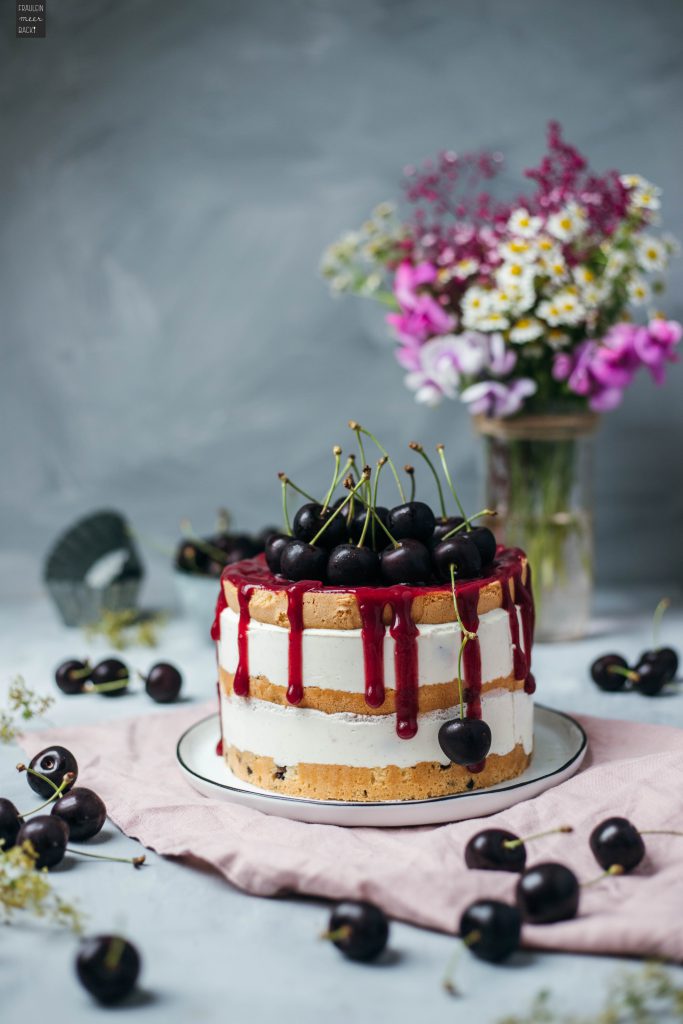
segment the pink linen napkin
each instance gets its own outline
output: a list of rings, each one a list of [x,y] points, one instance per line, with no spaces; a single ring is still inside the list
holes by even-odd
[[[212,710],[214,704],[167,711],[106,725],[42,731],[23,738],[30,754],[49,741],[67,745],[78,758],[81,782],[97,791],[106,802],[111,819],[126,833],[161,854],[209,863],[234,885],[262,897],[291,892],[332,898],[363,897],[378,903],[393,917],[455,933],[462,909],[476,897],[513,899],[516,874],[467,870],[462,856],[467,840],[483,827],[503,827],[522,836],[571,823],[574,834],[549,836],[528,846],[528,864],[555,859],[566,863],[585,881],[601,872],[588,847],[592,827],[607,816],[624,815],[641,829],[683,829],[683,729],[586,717],[580,719],[589,736],[589,752],[579,774],[548,792],[487,819],[412,829],[347,828],[290,821],[198,795],[181,776],[175,757],[176,740],[184,730]],[[579,917],[571,921],[524,928],[524,944],[536,948],[657,957],[683,962],[683,836],[646,836],[647,856],[634,873],[607,879],[582,891]]]

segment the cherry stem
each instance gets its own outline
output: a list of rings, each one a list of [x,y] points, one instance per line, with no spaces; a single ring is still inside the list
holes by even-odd
[[[38,778],[53,788],[56,794],[59,790],[59,786],[48,777],[37,771],[21,763],[16,765],[16,770],[20,772],[25,772]]]
[[[125,941],[119,936],[113,936],[110,941],[104,960],[104,965],[108,970],[113,971],[119,964],[125,948]]]
[[[228,533],[231,525],[232,519],[231,515],[228,509],[224,508],[219,508],[217,513],[216,524],[218,532],[223,533]]]
[[[442,518],[443,520],[447,519],[447,514],[443,492],[440,479],[437,471],[432,461],[424,450],[423,446],[416,442],[409,442],[409,448],[419,454],[427,464],[434,478],[437,489]]]
[[[405,503],[406,499],[404,491],[397,471],[394,463],[386,449],[371,432],[354,421],[349,421],[349,427],[356,432],[359,440],[359,446],[361,443],[360,434],[363,434],[370,438],[380,451],[387,459],[389,465],[397,485],[401,500]]]
[[[581,888],[589,887],[603,880],[607,877],[617,876],[624,874],[624,869],[622,865],[618,864],[613,864],[605,871],[596,877],[586,882],[580,883]]]
[[[347,940],[352,935],[352,929],[350,925],[343,925],[335,929],[321,933],[320,939],[334,942]]]
[[[67,847],[67,852],[80,856],[106,861],[121,863],[131,864],[137,869],[141,867],[145,864],[145,855],[137,856],[133,858],[126,858],[116,857],[78,850],[71,847]]]
[[[374,482],[373,495],[372,493],[371,504],[373,511],[376,510],[378,497],[378,489],[381,472],[387,461],[387,457],[383,456],[378,460],[377,466],[377,470]],[[371,532],[373,548],[374,549],[376,538],[376,513],[372,515],[372,523]]]
[[[309,545],[314,546],[330,524],[343,509],[357,492],[362,487],[369,481],[370,475],[369,467],[365,467],[358,483],[351,490],[343,502],[339,504],[335,510],[326,520],[322,527],[312,539]]]
[[[297,485],[288,477],[286,473],[280,472],[278,475],[281,481],[283,480],[296,492],[307,499],[309,501],[317,503],[317,499]]]
[[[458,655],[457,668],[457,676],[459,695],[460,715],[461,721],[465,719],[464,708],[464,700],[462,674],[462,660],[465,647],[469,640],[475,639],[477,634],[465,629],[458,609],[455,582],[455,567],[452,563],[450,567],[451,587],[455,613],[461,634],[461,642]]]
[[[376,512],[376,510],[370,505],[358,494],[358,498],[387,536],[395,549],[400,546],[398,541],[393,536]]]
[[[439,443],[436,447],[447,483],[455,501],[459,511],[466,523],[468,532],[471,528],[468,522],[466,514],[455,489],[449,471],[445,456],[445,446]]]
[[[664,835],[683,836],[683,831],[669,830],[657,830],[650,829],[646,830],[638,830],[641,835]]]
[[[652,631],[653,641],[653,646],[656,650],[659,645],[659,640],[663,615],[669,607],[671,603],[670,598],[664,597],[658,602],[653,615]]]
[[[184,519],[181,524],[181,528],[188,540],[190,540],[195,547],[216,561],[226,564],[226,553],[204,539],[197,536],[189,519]]]
[[[280,475],[282,491],[282,510],[285,527],[289,536],[292,537],[292,529],[288,513],[287,500],[287,495],[288,479],[282,474]]]
[[[377,487],[377,482],[383,465],[386,460],[384,459],[378,461],[378,467],[373,490],[370,507],[367,508],[362,530],[357,545],[358,549],[362,547],[365,541],[369,524],[372,519],[372,539],[374,548],[374,536],[375,518],[374,510],[376,505]]]
[[[607,668],[608,673],[621,675],[632,682],[636,683],[640,681],[640,676],[636,671],[616,665],[612,665]]]
[[[342,449],[337,444],[333,449],[333,453],[335,460],[334,474],[328,491],[324,500],[322,511],[324,514],[327,510],[328,506],[338,482],[340,469]]]
[[[413,502],[415,498],[416,489],[415,476],[415,471],[413,466],[409,465],[405,465],[404,470],[409,477],[410,481],[410,494],[409,501]]]
[[[55,792],[46,800],[38,806],[29,811],[24,812],[20,812],[19,816],[23,818],[36,813],[55,801],[61,796],[66,788],[77,778],[73,772],[66,772],[59,786],[55,787]],[[40,776],[54,786],[55,784],[44,776]],[[27,769],[32,774],[38,775],[39,774]]]
[[[67,674],[69,679],[86,679],[90,674],[92,670],[92,666],[88,659],[84,660],[84,667],[81,669],[76,669],[70,670]]]
[[[482,516],[494,516],[497,514],[495,510],[485,508],[465,519],[462,523],[455,527],[442,537],[442,541],[450,538],[464,529],[468,531],[471,529],[471,523]]]
[[[462,945],[457,945],[453,953],[447,962],[442,981],[442,986],[451,996],[459,996],[461,993],[454,981],[455,970],[461,956],[463,947],[468,948],[481,939],[481,932],[475,929],[461,938]]]
[[[561,833],[573,833],[573,827],[568,825],[564,825],[553,829],[533,834],[525,837],[512,840],[505,840],[502,845],[507,849],[514,849],[531,841],[550,835]]]
[[[91,693],[108,692],[125,688],[129,685],[130,679],[128,675],[117,680],[114,680],[98,684],[92,684],[86,688],[86,692]]]

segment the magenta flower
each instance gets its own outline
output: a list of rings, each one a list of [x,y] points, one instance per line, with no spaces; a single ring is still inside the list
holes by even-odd
[[[668,321],[661,318],[655,318],[648,324],[647,328],[641,328],[634,338],[634,351],[642,362],[650,371],[655,381],[659,385],[664,383],[666,362],[678,362],[679,356],[673,351],[683,335],[683,327],[676,321]]]
[[[420,345],[432,336],[448,333],[455,325],[454,318],[427,292],[417,290],[435,281],[437,274],[437,269],[433,264],[424,262],[414,265],[406,260],[401,263],[397,269],[394,280],[394,293],[402,312],[387,315],[386,320],[394,329],[399,339],[410,349]],[[403,352],[398,355],[402,365],[407,365],[404,360],[410,361],[412,357]]]

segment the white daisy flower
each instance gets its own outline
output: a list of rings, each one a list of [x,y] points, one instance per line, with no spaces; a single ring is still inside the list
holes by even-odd
[[[578,203],[570,202],[565,208],[551,215],[547,222],[547,229],[550,234],[561,241],[570,241],[577,237],[584,229],[586,222],[586,212]]]
[[[652,187],[650,182],[649,182],[643,177],[637,174],[622,174],[620,177],[620,181],[623,186],[628,189]]]
[[[605,271],[605,276],[610,279],[613,279],[620,275],[628,263],[628,259],[623,250],[617,249],[612,249],[608,256]]]
[[[465,258],[458,261],[452,268],[452,275],[459,280],[463,280],[475,274],[479,269],[480,265],[479,261],[473,258]]]
[[[547,235],[542,235],[537,238],[535,242],[536,248],[538,252],[541,256],[548,256],[553,253],[559,251],[557,247],[556,241]]]
[[[548,344],[552,349],[557,350],[564,348],[570,343],[570,336],[565,332],[557,328],[551,328],[547,333],[545,339]]]
[[[575,284],[581,288],[590,286],[595,284],[596,278],[595,272],[585,265],[580,265],[573,268],[572,274]]]
[[[650,301],[651,297],[651,290],[647,282],[640,275],[636,275],[628,282],[628,293],[629,301],[634,305],[643,305]]]
[[[560,282],[564,281],[568,275],[567,265],[559,249],[541,257],[539,264],[542,268],[545,275],[553,281]]]
[[[580,290],[580,295],[582,303],[587,309],[594,310],[599,308],[603,304],[610,290],[600,283],[596,283],[588,285]]]
[[[513,325],[509,333],[509,337],[510,341],[516,344],[524,344],[535,340],[546,332],[546,326],[534,317],[527,317],[519,320]]]
[[[538,316],[552,326],[563,325],[573,326],[580,323],[584,320],[586,312],[577,295],[573,289],[568,288],[560,291],[551,299],[540,303],[537,310]]]
[[[661,205],[660,199],[661,189],[652,186],[641,188],[636,188],[629,196],[629,203],[632,208],[654,211],[660,209]]]
[[[518,258],[506,262],[496,271],[496,281],[499,287],[504,289],[510,287],[525,288],[533,281],[534,271],[523,259]]]
[[[542,225],[542,218],[537,216],[532,216],[527,209],[522,207],[512,212],[507,223],[507,227],[511,234],[524,238],[532,238],[537,234]]]
[[[490,307],[490,293],[485,289],[475,285],[468,288],[463,297],[461,305],[462,313],[462,323],[467,328],[474,328],[478,326],[480,321],[486,314]]]
[[[533,262],[536,257],[536,250],[534,245],[528,240],[524,238],[512,238],[507,241],[502,243],[499,248],[500,254],[505,261],[516,262]]]
[[[636,244],[636,250],[639,268],[649,272],[661,271],[665,269],[667,264],[667,249],[665,244],[659,239],[652,236],[648,236],[644,235],[637,239]]]
[[[486,312],[478,322],[478,329],[485,332],[505,330],[509,325],[510,321],[503,313],[491,308]]]

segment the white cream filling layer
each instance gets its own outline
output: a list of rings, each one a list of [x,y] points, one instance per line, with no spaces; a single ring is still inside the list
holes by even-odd
[[[354,693],[365,693],[365,677],[361,630],[306,629],[303,634],[303,685]],[[460,632],[456,621],[437,625],[421,624],[417,641],[419,686],[448,682],[456,679]],[[289,630],[252,619],[248,631],[249,675],[264,676],[275,685],[288,687],[288,652]],[[513,671],[513,656],[508,613],[499,607],[481,616],[478,631],[481,656],[482,683],[508,677]],[[219,664],[228,672],[234,673],[238,663],[237,637],[239,616],[227,607],[220,616],[221,637],[218,647]],[[386,689],[395,689],[394,642],[387,627],[384,642],[384,672]]]
[[[449,763],[437,742],[440,725],[459,714],[458,707],[427,713],[418,717],[418,732],[412,740],[402,740],[396,735],[396,715],[362,716],[347,713],[327,714],[314,710],[278,705],[256,699],[221,695],[223,743],[257,755],[271,757],[277,766],[285,766],[300,763],[344,765],[355,767],[411,767],[423,762]],[[533,698],[522,690],[513,692],[498,689],[482,695],[482,718],[489,724],[492,735],[491,754],[505,755],[520,743],[528,755],[533,746]]]

